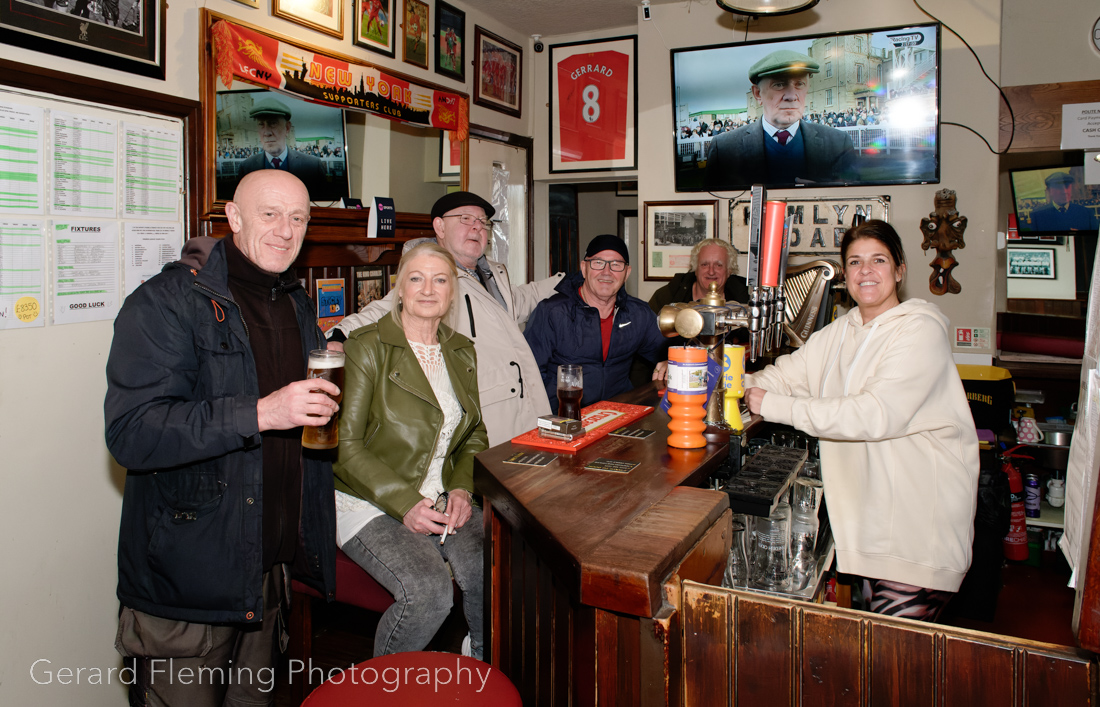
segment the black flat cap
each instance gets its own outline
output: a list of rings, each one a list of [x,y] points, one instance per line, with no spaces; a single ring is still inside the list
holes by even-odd
[[[486,218],[491,218],[495,213],[494,207],[483,198],[471,192],[463,191],[455,191],[447,194],[437,200],[433,206],[430,214],[432,219],[441,217],[453,210],[465,206],[478,206],[484,210]]]
[[[291,120],[291,112],[285,105],[278,101],[270,98],[267,98],[256,104],[249,112],[249,117],[253,118],[266,115],[273,115],[281,117],[287,120]]]
[[[629,264],[629,254],[626,243],[620,238],[614,235],[606,234],[595,236],[588,245],[586,251],[585,258],[591,258],[602,251],[609,250],[615,251],[621,255],[626,263]]]
[[[820,66],[818,62],[806,55],[790,50],[777,50],[767,55],[752,65],[749,71],[749,79],[751,83],[756,84],[760,78],[787,73],[797,72],[811,74],[820,72]]]

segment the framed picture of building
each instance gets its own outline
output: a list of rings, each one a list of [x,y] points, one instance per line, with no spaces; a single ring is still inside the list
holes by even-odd
[[[361,311],[371,302],[382,299],[388,291],[388,280],[385,267],[371,267],[359,267],[355,269],[356,312]]]
[[[1011,248],[1007,248],[1007,277],[1021,279],[1043,279],[1052,280],[1057,279],[1054,248]]]
[[[645,280],[671,280],[674,275],[684,272],[688,269],[691,251],[695,244],[705,239],[717,237],[717,200],[690,201],[644,202],[643,260]]]
[[[272,14],[295,23],[338,38],[343,38],[343,2],[329,0],[325,2],[300,2],[296,0],[272,0]]]
[[[464,82],[465,78],[465,13],[443,1],[438,0],[436,7],[435,32],[436,41],[435,68],[436,73]]]
[[[480,27],[475,25],[475,54],[474,103],[519,118],[521,114],[522,76],[522,48]]]
[[[601,171],[615,169],[635,169],[637,165],[637,103],[636,58],[637,36],[630,36],[550,46],[550,172]]]
[[[429,23],[429,5],[421,0],[404,0],[403,45],[403,61],[428,70]]]
[[[0,0],[0,42],[74,60],[163,80],[165,76],[165,18],[166,4],[164,0],[71,0],[64,2],[17,0]],[[68,72],[75,75],[86,73],[75,67]]]
[[[355,0],[354,5],[355,14],[353,36],[354,44],[391,58],[395,56],[395,25],[393,12],[397,0]]]

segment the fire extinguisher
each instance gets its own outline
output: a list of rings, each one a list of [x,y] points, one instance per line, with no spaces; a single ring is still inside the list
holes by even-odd
[[[1018,458],[1031,459],[1031,457],[1012,453],[1027,445],[1018,445],[1008,450],[1001,455],[1002,463],[1002,469],[1008,477],[1011,503],[1010,525],[1008,534],[1003,538],[1003,549],[1006,559],[1018,561],[1026,560],[1029,556],[1024,499],[1025,497],[1022,477],[1012,460]]]

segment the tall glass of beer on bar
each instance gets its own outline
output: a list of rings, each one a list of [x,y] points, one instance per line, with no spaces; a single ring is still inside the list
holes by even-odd
[[[341,393],[333,398],[337,404],[341,403],[344,384],[344,353],[340,351],[320,349],[310,352],[308,364],[307,379],[322,378],[333,383],[340,389]],[[303,426],[302,446],[311,449],[332,449],[338,446],[338,421],[339,413],[337,413],[323,426]],[[311,392],[323,392],[318,389]]]

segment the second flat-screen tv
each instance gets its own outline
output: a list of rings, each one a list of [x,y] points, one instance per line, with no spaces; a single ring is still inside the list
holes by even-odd
[[[1097,235],[1100,216],[1100,185],[1085,184],[1084,166],[1059,167],[1013,170],[1010,174],[1018,232],[1023,238],[1068,235]]]
[[[312,202],[319,206],[333,206],[349,193],[344,113],[342,109],[308,102],[291,96],[234,82],[232,89],[218,91],[216,95],[216,195],[218,199],[230,200],[240,179],[253,170],[278,168],[287,170],[299,177],[307,187]],[[279,167],[274,166],[273,159],[279,159]]]
[[[679,192],[744,190],[757,183],[773,188],[939,183],[939,97],[940,25],[928,24],[672,50],[671,54],[674,122],[675,188]]]

